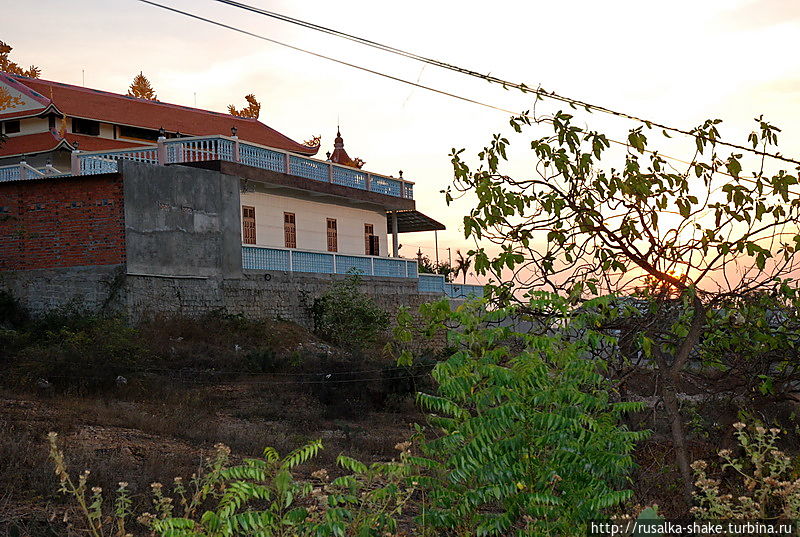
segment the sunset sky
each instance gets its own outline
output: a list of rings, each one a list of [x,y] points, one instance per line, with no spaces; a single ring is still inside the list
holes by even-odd
[[[800,155],[800,2],[793,0],[673,0],[669,2],[562,0],[558,2],[408,1],[403,2],[247,0],[251,4],[479,71],[688,129],[710,117],[725,119],[722,135],[742,144],[750,131],[752,118],[761,114],[782,128],[781,153]],[[0,38],[16,48],[10,57],[22,65],[37,64],[44,78],[81,85],[83,71],[86,86],[124,93],[133,76],[141,70],[149,77],[161,101],[193,106],[204,108],[223,112],[228,104],[244,105],[243,95],[253,92],[262,104],[261,121],[299,141],[322,134],[321,158],[332,146],[338,120],[349,155],[363,158],[369,171],[396,175],[401,168],[406,178],[416,182],[417,209],[445,223],[449,229],[439,235],[440,257],[447,258],[446,247],[468,249],[459,224],[469,199],[447,209],[440,191],[451,182],[452,171],[448,156],[451,148],[465,148],[471,157],[487,143],[494,132],[509,133],[507,115],[370,75],[131,0],[34,0],[15,2],[3,1]],[[205,0],[159,0],[164,3],[308,49],[505,108],[521,111],[530,108],[531,98],[488,83],[376,51],[329,36]],[[433,233],[402,235],[402,255],[412,257],[419,247],[433,258]],[[591,127],[622,137],[632,123],[595,114],[585,117]],[[518,153],[511,170],[524,175],[531,162],[526,153]],[[520,147],[537,132],[511,138]],[[556,111],[564,105],[545,102],[541,111]],[[669,150],[678,157],[684,142],[674,141]]]

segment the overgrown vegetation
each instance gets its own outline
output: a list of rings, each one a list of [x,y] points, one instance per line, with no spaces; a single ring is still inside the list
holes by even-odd
[[[60,491],[72,498],[82,519],[73,529],[84,530],[94,537],[125,536],[136,523],[158,535],[176,537],[201,537],[267,535],[278,537],[359,535],[366,537],[393,534],[397,529],[397,520],[415,489],[407,484],[412,466],[408,462],[411,453],[406,444],[401,445],[400,461],[368,465],[342,455],[337,458],[337,465],[346,473],[332,480],[324,469],[314,472],[309,481],[297,481],[292,473],[297,466],[315,457],[322,448],[321,441],[313,441],[282,457],[272,447],[264,448],[263,458],[246,458],[239,464],[232,464],[229,447],[217,444],[213,453],[188,481],[177,476],[170,487],[157,482],[151,485],[152,512],[132,513],[128,482],[119,482],[113,498],[104,502],[103,489],[88,485],[90,472],[86,471],[74,477],[70,474],[55,433],[49,433],[50,453],[60,485]]]
[[[345,280],[334,282],[328,291],[313,300],[310,309],[313,319],[315,333],[325,340],[342,347],[352,349],[362,349],[376,343],[389,327],[389,314],[378,306],[371,298],[360,290],[361,280],[357,275],[352,275]]]
[[[414,460],[428,468],[429,522],[434,528],[455,530],[457,535],[582,535],[585,523],[630,498],[632,491],[624,489],[624,479],[633,466],[631,454],[637,440],[643,439],[647,433],[630,431],[619,421],[624,413],[642,409],[642,404],[611,402],[601,361],[586,358],[588,347],[601,345],[606,338],[592,329],[591,320],[585,313],[569,320],[585,332],[581,339],[569,338],[573,327],[568,325],[548,335],[527,334],[495,325],[514,313],[510,310],[483,311],[480,302],[467,305],[452,313],[445,302],[441,302],[439,320],[457,328],[450,333],[458,351],[432,370],[438,393],[419,395],[420,406],[434,413],[430,420],[433,438],[421,446],[425,457]],[[537,300],[566,312],[566,304],[556,296],[543,294]]]
[[[800,200],[792,188],[799,184],[796,172],[775,167],[783,163],[763,156],[776,153],[779,129],[759,116],[743,148],[723,154],[720,119],[708,120],[688,133],[695,143],[692,153],[676,161],[651,146],[654,134],[649,123],[629,130],[626,141],[614,145],[607,135],[581,126],[572,113],[539,114],[535,111],[509,120],[517,134],[545,127],[524,144],[530,144],[534,166],[524,178],[506,170],[511,141],[498,133],[478,155],[477,167],[466,162],[458,149],[451,154],[456,180],[446,199],[468,192],[477,196],[477,204],[464,218],[465,237],[496,243],[495,250],[480,247],[471,252],[476,273],[492,277],[496,302],[527,304],[530,290],[549,289],[577,303],[594,296],[615,294],[627,312],[604,327],[623,341],[612,375],[625,380],[645,361],[657,374],[656,392],[662,404],[656,410],[670,427],[676,465],[682,476],[684,499],[691,501],[690,446],[678,393],[700,373],[702,390],[712,396],[727,393],[730,397],[749,398],[753,378],[764,392],[782,394],[789,391],[796,378],[798,289],[795,278],[800,242]]]
[[[800,481],[796,474],[796,462],[778,447],[781,429],[774,427],[768,429],[760,425],[747,426],[739,422],[733,425],[740,454],[728,448],[718,452],[720,464],[716,469],[725,477],[726,485],[719,479],[709,476],[713,470],[705,460],[697,460],[692,463],[697,489],[695,493],[696,505],[690,512],[701,519],[729,520],[777,520],[796,521],[800,515]]]
[[[423,320],[434,328],[447,325],[454,329],[451,354],[434,368],[434,390],[419,394],[420,405],[432,412],[428,427],[419,427],[413,438],[397,445],[401,459],[367,465],[344,455],[336,460],[345,473],[327,482],[327,472],[316,472],[310,481],[295,480],[290,471],[319,451],[321,443],[313,442],[282,459],[269,447],[263,459],[246,458],[241,464],[228,467],[228,449],[220,447],[203,474],[199,472],[189,487],[178,481],[169,500],[162,485],[154,485],[155,513],[138,516],[140,522],[162,536],[274,535],[393,536],[401,524],[414,535],[583,535],[586,523],[630,498],[624,478],[633,466],[631,451],[644,432],[632,432],[619,422],[622,414],[642,408],[640,404],[610,402],[601,362],[585,358],[586,347],[601,345],[606,338],[589,328],[595,316],[583,311],[573,321],[588,337],[574,340],[571,325],[550,336],[529,335],[506,328],[485,328],[485,323],[505,318],[511,311],[486,312],[479,302],[452,312],[447,300],[424,307]],[[121,527],[118,513],[107,519],[101,514],[101,490],[89,494],[88,476],[72,481],[64,467],[63,457],[51,435],[51,451],[65,491],[74,497],[89,529],[100,535],[102,524]],[[541,295],[541,304],[566,311],[568,305],[556,296]],[[409,327],[401,324],[396,331],[401,340],[409,339]],[[123,500],[117,499],[110,507],[115,514]]]

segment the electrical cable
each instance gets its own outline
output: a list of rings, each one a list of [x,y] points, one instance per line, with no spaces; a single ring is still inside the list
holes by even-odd
[[[304,53],[398,82],[487,108],[506,113],[516,117],[530,117],[525,114],[442,90],[348,62],[280,41],[192,13],[158,3],[151,0],[137,0],[137,1],[227,29],[300,52]],[[772,154],[763,152],[743,146],[715,140],[715,143],[732,147],[760,155],[770,157],[800,165],[800,160],[789,159],[778,154]],[[600,107],[595,107],[600,111],[606,111],[610,113],[670,130],[695,137],[691,132],[665,126],[658,123],[631,116]],[[593,106],[578,100],[572,100],[559,96],[559,100],[581,106]],[[690,164],[685,161],[662,153],[657,153],[663,158],[686,164]],[[609,142],[622,146],[629,147],[628,143],[608,138]],[[742,177],[738,178],[755,184],[753,179]],[[724,171],[718,170],[717,173],[735,177]],[[645,152],[652,154],[657,152],[645,149]],[[552,93],[544,92],[549,97],[554,97]],[[789,192],[795,195],[799,193]]]
[[[608,114],[645,124],[649,127],[655,126],[664,130],[693,137],[698,137],[695,132],[671,126],[630,114],[544,90],[540,87],[534,88],[523,83],[518,83],[458,66],[393,47],[313,23],[256,7],[233,0],[214,0],[217,2],[293,24],[339,37],[390,53],[418,61],[441,68],[501,85],[505,88],[517,89],[525,93],[532,93],[541,97],[555,100],[590,111],[594,111]],[[714,143],[799,165],[800,160],[791,159],[780,154],[766,152],[738,144],[716,139]]]

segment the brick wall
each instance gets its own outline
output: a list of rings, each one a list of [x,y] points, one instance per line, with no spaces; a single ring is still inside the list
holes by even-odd
[[[104,174],[95,176],[0,183],[0,270],[22,270],[93,265],[113,265],[125,262],[125,230],[122,179],[119,174]]]

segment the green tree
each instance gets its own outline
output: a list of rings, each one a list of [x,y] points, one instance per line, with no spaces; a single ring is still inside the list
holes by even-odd
[[[460,250],[456,250],[457,258],[453,271],[454,278],[458,277],[459,273],[463,276],[464,285],[466,284],[466,280],[468,272],[472,264],[472,260],[467,255],[466,257],[462,254]]]
[[[430,259],[428,255],[423,255],[418,258],[418,270],[420,273],[431,274],[439,274],[444,275],[446,280],[449,280],[449,275],[455,272],[453,268],[446,260],[438,263]]]
[[[497,323],[515,312],[508,310],[485,311],[481,303],[468,304],[451,313],[446,301],[423,308],[427,317],[456,328],[450,332],[455,353],[432,370],[437,393],[419,395],[420,406],[431,412],[432,435],[422,446],[424,457],[410,459],[430,471],[419,480],[428,492],[429,505],[423,516],[427,525],[459,535],[586,535],[585,522],[602,516],[603,511],[630,499],[631,491],[625,489],[625,476],[633,465],[631,454],[636,441],[645,437],[646,432],[634,432],[619,424],[623,413],[643,408],[641,403],[612,402],[607,383],[602,375],[603,361],[589,358],[589,349],[607,344],[609,338],[592,329],[596,315],[587,311],[570,313],[570,306],[560,297],[539,292],[535,298],[537,306],[559,311],[570,320],[556,319],[545,335],[518,332]],[[584,337],[571,337],[572,329],[579,329]],[[610,299],[600,298],[594,301],[602,304]]]
[[[549,124],[552,133],[530,140],[535,162],[529,177],[520,178],[505,172],[509,140],[498,133],[478,155],[479,166],[473,170],[462,157],[463,150],[452,150],[455,183],[446,195],[449,202],[457,192],[473,192],[478,203],[464,219],[465,236],[497,244],[496,254],[482,247],[472,251],[476,273],[493,277],[495,298],[502,303],[521,301],[531,289],[548,289],[562,294],[577,303],[585,296],[608,293],[625,296],[636,332],[628,334],[630,347],[655,365],[660,379],[659,387],[687,497],[692,491],[692,478],[677,393],[688,365],[697,358],[704,340],[714,334],[730,334],[729,317],[718,312],[734,310],[755,295],[772,297],[772,303],[761,310],[762,319],[773,309],[795,307],[798,288],[790,276],[797,267],[796,249],[800,243],[800,196],[790,188],[798,183],[797,176],[785,170],[767,171],[772,160],[764,156],[776,146],[779,129],[761,118],[748,140],[759,159],[745,160],[743,152],[720,154],[720,120],[708,120],[690,132],[695,142],[693,154],[678,163],[649,148],[650,124],[631,129],[619,151],[608,151],[613,141],[603,134],[577,126],[572,115],[561,111],[551,116],[522,115],[509,121],[516,132]],[[752,164],[755,170],[745,174],[742,167]]]

